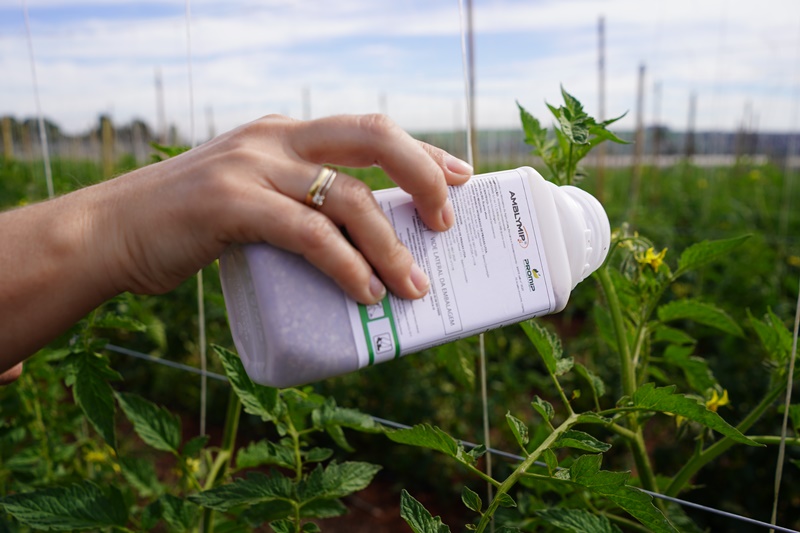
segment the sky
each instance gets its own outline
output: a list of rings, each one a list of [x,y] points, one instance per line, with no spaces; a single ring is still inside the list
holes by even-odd
[[[629,112],[618,124],[619,129],[634,128],[639,67],[644,64],[644,124],[658,123],[679,131],[687,129],[690,94],[697,97],[696,127],[700,130],[734,130],[743,123],[763,133],[799,130],[800,70],[800,0],[474,0],[476,71],[476,121],[479,129],[519,128],[517,101],[541,119],[549,116],[544,102],[560,103],[560,85],[584,103],[590,114],[598,114],[598,19],[604,17],[606,40],[606,118]],[[458,0],[191,0],[190,24],[195,127],[199,140],[273,112],[305,119],[304,94],[311,118],[335,114],[383,112],[411,132],[448,131],[464,128],[464,92]],[[99,114],[109,114],[117,124],[140,119],[157,126],[155,76],[161,73],[166,119],[188,137],[191,121],[185,0],[27,0],[41,105],[44,115],[74,134],[95,125]],[[35,100],[22,0],[0,0],[0,114],[23,118],[35,115]]]

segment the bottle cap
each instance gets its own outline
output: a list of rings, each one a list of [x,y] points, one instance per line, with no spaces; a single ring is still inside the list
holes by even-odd
[[[584,279],[601,266],[607,257],[610,246],[610,224],[604,208],[596,198],[582,189],[572,186],[563,186],[559,188],[578,205],[583,213],[585,226],[586,246],[585,261],[581,278]],[[575,280],[575,284],[581,280]]]

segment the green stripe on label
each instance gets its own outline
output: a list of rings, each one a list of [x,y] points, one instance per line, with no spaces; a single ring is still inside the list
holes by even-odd
[[[399,341],[395,324],[395,320],[391,308],[388,295],[380,302],[383,312],[381,315],[373,319],[370,318],[367,306],[362,304],[358,304],[359,315],[361,319],[364,334],[369,358],[368,366],[375,364],[375,352],[373,346],[373,341],[370,337],[369,323],[375,321],[388,319],[390,326],[395,360],[400,356],[400,352]]]

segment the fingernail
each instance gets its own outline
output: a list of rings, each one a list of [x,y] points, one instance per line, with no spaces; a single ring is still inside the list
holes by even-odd
[[[445,225],[448,228],[452,227],[455,222],[455,218],[454,209],[451,200],[448,198],[444,207],[442,211],[442,218]]]
[[[369,286],[370,291],[374,298],[378,301],[382,300],[386,295],[386,289],[382,282],[372,273]]]
[[[411,268],[410,278],[413,284],[418,291],[423,292],[427,292],[430,285],[430,281],[428,277],[420,268],[415,262]]]
[[[474,172],[473,167],[466,162],[450,154],[446,154],[444,158],[444,162],[447,169],[456,174],[468,176],[472,176]]]

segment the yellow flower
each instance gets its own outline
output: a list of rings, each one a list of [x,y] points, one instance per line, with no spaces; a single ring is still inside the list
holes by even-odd
[[[649,264],[652,268],[656,272],[663,262],[667,249],[667,248],[662,249],[658,254],[654,254],[654,248],[650,246],[645,253],[639,253],[635,254],[635,258],[638,263],[644,265]]]
[[[200,460],[193,458],[186,458],[186,465],[187,471],[193,474],[197,473],[200,469]]]
[[[108,458],[107,454],[102,451],[92,450],[85,454],[85,461],[92,463],[102,463],[107,462]]]
[[[716,412],[720,406],[724,406],[730,403],[728,395],[728,392],[725,388],[721,397],[718,394],[716,390],[712,390],[712,397],[706,402],[706,406],[710,411]]]
[[[800,257],[792,255],[787,258],[787,263],[791,266],[796,267],[800,267]]]

